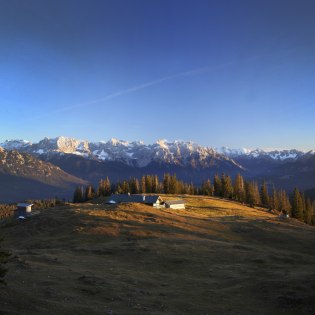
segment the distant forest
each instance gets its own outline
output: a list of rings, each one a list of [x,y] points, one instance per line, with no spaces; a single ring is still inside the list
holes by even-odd
[[[137,178],[132,178],[115,183],[111,183],[109,177],[100,181],[96,189],[91,185],[84,187],[79,185],[75,190],[73,200],[74,203],[84,202],[92,199],[96,197],[109,196],[112,194],[137,194],[141,193],[164,194],[178,194],[201,195],[218,197],[236,201],[253,207],[258,206],[264,207],[270,210],[290,216],[311,225],[315,225],[315,202],[308,198],[296,187],[290,195],[284,190],[278,190],[273,187],[270,189],[264,180],[260,186],[256,181],[247,181],[238,173],[233,182],[229,175],[224,174],[214,176],[213,180],[209,179],[205,181],[198,187],[191,183],[187,183],[177,179],[176,174],[165,173],[162,181],[160,181],[157,175],[144,175],[140,180]]]

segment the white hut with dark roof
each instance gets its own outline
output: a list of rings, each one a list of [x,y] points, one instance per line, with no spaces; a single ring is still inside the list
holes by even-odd
[[[185,202],[182,200],[168,200],[170,201],[165,201],[165,208],[180,209],[185,209]]]
[[[26,217],[30,215],[31,215],[32,208],[33,204],[27,203],[18,203],[15,215],[17,217]]]

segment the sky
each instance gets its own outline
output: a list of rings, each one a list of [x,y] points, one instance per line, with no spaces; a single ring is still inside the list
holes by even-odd
[[[230,0],[45,0],[0,0],[0,142],[10,139],[24,139],[35,142],[47,137],[67,136],[92,141],[108,140],[113,137],[129,141],[141,140],[148,144],[159,139],[193,141],[206,146],[217,147],[280,148],[315,149],[315,2],[311,0]]]

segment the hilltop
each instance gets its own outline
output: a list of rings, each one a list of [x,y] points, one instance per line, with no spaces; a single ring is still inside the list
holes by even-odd
[[[11,250],[12,254],[8,265],[7,286],[0,289],[1,314],[197,314],[315,314],[314,296],[315,292],[315,228],[292,219],[281,219],[276,215],[261,209],[250,208],[236,203],[208,197],[182,196],[187,202],[187,210],[155,209],[146,205],[136,204],[105,205],[99,199],[92,203],[74,204],[46,210],[26,221],[20,222],[9,219],[0,222],[1,231],[5,238],[3,246]],[[167,199],[175,196],[163,196]]]

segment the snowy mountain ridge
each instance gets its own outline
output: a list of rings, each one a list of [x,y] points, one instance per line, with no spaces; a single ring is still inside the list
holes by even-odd
[[[307,154],[314,154],[315,150],[305,151],[298,150],[294,149],[289,150],[287,149],[280,150],[274,149],[262,150],[264,149],[250,149],[246,148],[238,149],[231,149],[226,147],[222,147],[220,148],[215,148],[216,151],[229,157],[234,158],[242,156],[252,158],[270,158],[274,160],[279,160],[281,161],[289,159],[294,159],[298,158]]]
[[[299,151],[294,149],[290,150],[276,150],[266,151],[259,149],[252,150],[244,148],[242,149],[231,149],[226,147],[214,148],[201,146],[196,143],[189,141],[188,142],[177,140],[169,143],[166,139],[161,139],[152,144],[147,145],[140,141],[129,142],[113,138],[108,141],[92,142],[61,136],[54,138],[45,138],[37,143],[32,143],[25,140],[7,140],[0,144],[0,146],[7,150],[15,150],[30,153],[34,155],[73,154],[81,156],[85,158],[103,161],[119,161],[131,166],[143,167],[149,164],[150,162],[167,163],[179,165],[190,165],[198,167],[206,167],[213,164],[215,159],[225,160],[237,164],[233,159],[238,157],[255,158],[267,158],[279,161],[291,159],[296,159],[307,154],[315,154],[315,150],[307,152]]]

